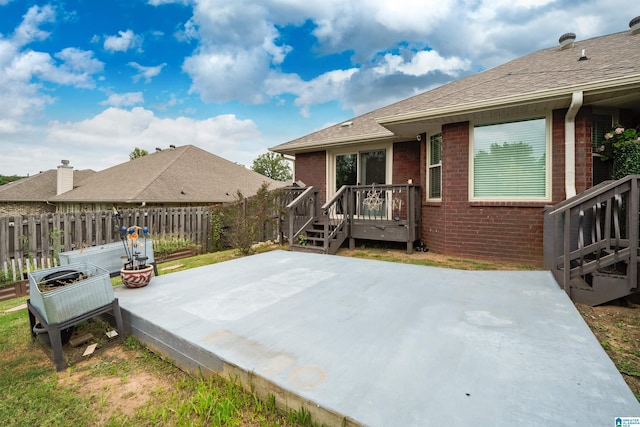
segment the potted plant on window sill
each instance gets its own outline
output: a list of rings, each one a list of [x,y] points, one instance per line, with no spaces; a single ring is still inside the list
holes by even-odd
[[[617,124],[612,130],[604,135],[605,142],[598,148],[598,152],[602,161],[613,161],[613,166],[612,179],[616,180],[623,178],[628,175],[635,175],[640,174],[640,133],[637,128],[626,128]]]
[[[112,216],[115,223],[120,232],[120,237],[125,251],[125,255],[121,257],[123,262],[123,266],[120,271],[120,275],[123,283],[127,288],[140,288],[148,285],[153,275],[153,265],[147,263],[148,259],[146,252],[146,241],[149,231],[147,227],[140,227],[136,225],[127,227],[120,225],[121,216],[118,211],[114,207]],[[144,252],[140,252],[139,247],[144,247]]]

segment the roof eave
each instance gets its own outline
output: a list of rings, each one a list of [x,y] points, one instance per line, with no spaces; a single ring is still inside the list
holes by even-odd
[[[321,140],[311,143],[306,143],[302,142],[295,144],[286,143],[269,148],[269,150],[275,152],[287,155],[294,155],[297,153],[318,151],[355,144],[365,143],[388,142],[395,142],[398,138],[390,132],[381,132],[380,133],[361,135],[357,135],[350,137],[333,138],[331,139]]]
[[[451,116],[469,116],[484,111],[501,108],[511,108],[523,105],[545,103],[552,101],[566,101],[568,106],[573,92],[596,93],[618,90],[625,87],[640,86],[640,74],[618,78],[592,82],[587,84],[575,85],[496,98],[426,110],[419,111],[376,118],[377,123],[391,130],[395,126],[416,121],[436,120]]]

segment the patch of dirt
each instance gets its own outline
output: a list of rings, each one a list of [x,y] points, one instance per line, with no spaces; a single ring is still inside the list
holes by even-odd
[[[439,254],[429,251],[414,251],[410,254],[407,254],[403,244],[403,248],[387,247],[357,247],[354,249],[340,248],[336,255],[350,257],[406,263],[410,263],[445,268],[450,268],[468,270],[531,270],[532,266],[528,266],[498,261],[480,260],[472,260]]]
[[[593,307],[576,303],[576,307],[596,337],[618,369],[631,389],[640,401],[640,296],[636,294],[601,306]]]
[[[118,419],[127,418],[133,418],[137,410],[146,406],[151,400],[155,394],[170,390],[174,387],[172,380],[157,373],[153,373],[140,369],[129,369],[127,360],[132,357],[121,346],[113,346],[95,354],[88,359],[77,364],[63,372],[59,376],[58,383],[62,386],[69,387],[82,395],[90,397],[93,418],[90,424],[97,425],[105,425],[113,416]]]

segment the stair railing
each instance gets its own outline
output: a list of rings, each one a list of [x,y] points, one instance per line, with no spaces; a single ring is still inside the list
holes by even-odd
[[[306,228],[314,221],[317,216],[318,202],[318,190],[311,186],[310,186],[286,207],[289,218],[289,244],[290,246],[296,243]]]
[[[339,233],[343,233],[344,239],[333,244],[338,246],[342,243],[348,234],[348,221],[351,216],[352,208],[349,204],[351,191],[347,185],[343,185],[329,201],[322,206],[320,210],[324,228],[324,234],[323,253],[329,253],[331,244]]]
[[[545,210],[545,266],[552,271],[557,281],[571,297],[571,286],[586,288],[591,286],[592,274],[598,272],[613,272],[623,267],[627,270],[619,273],[627,276],[629,289],[637,288],[639,223],[639,185],[640,175],[632,175],[616,181],[607,181]]]

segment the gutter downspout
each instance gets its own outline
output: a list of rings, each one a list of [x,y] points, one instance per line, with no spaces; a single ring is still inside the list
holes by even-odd
[[[565,117],[565,190],[566,200],[576,195],[576,174],[575,167],[576,163],[575,148],[575,118],[579,110],[583,104],[583,91],[572,93],[572,100]]]

